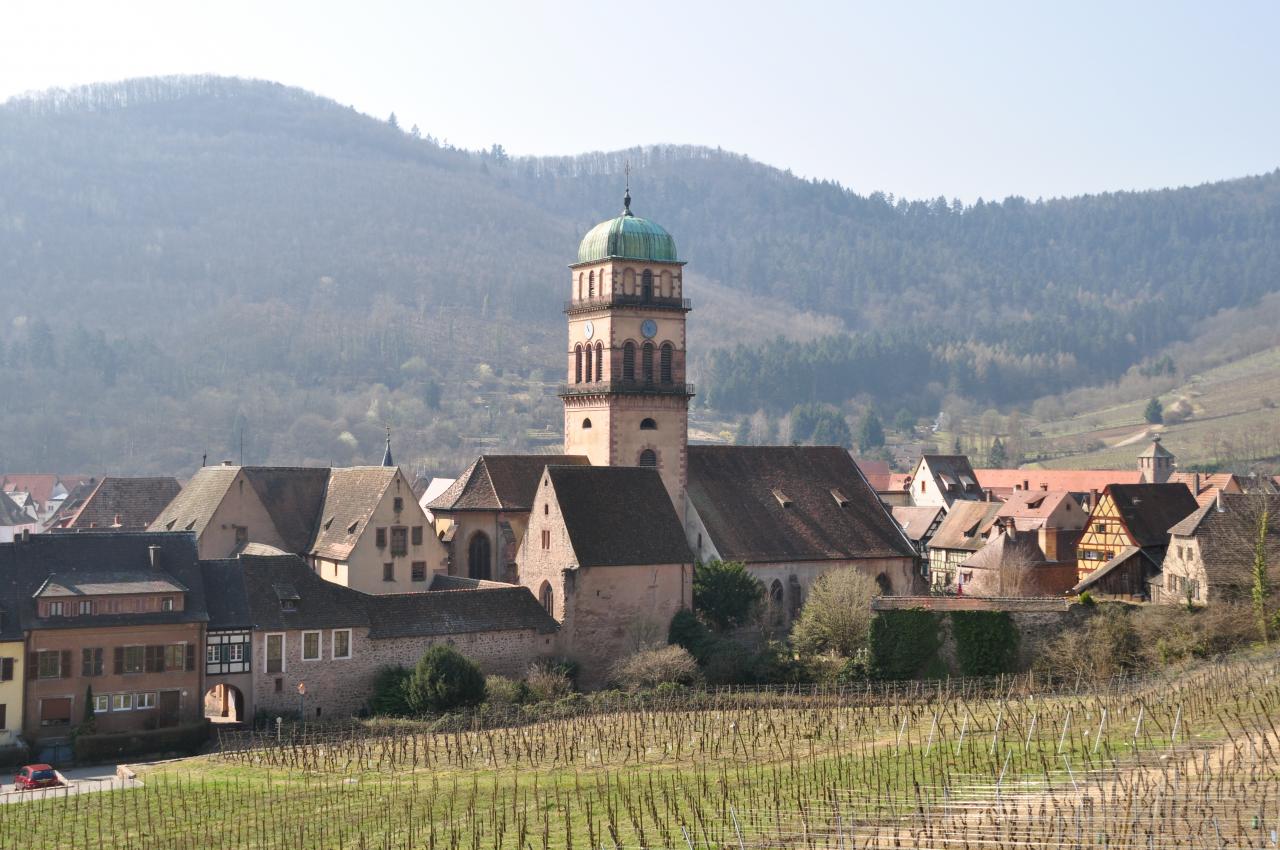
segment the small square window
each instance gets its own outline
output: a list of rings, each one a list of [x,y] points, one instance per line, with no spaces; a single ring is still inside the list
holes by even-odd
[[[54,617],[63,616],[64,610],[64,603],[60,602],[50,602],[48,608],[48,616]]]
[[[392,582],[395,580],[394,571],[394,563],[388,562],[383,564],[383,580],[387,582]]]
[[[135,708],[139,710],[148,709],[152,709],[156,707],[157,696],[155,692],[135,693]]]
[[[414,561],[411,566],[411,573],[412,581],[417,582],[422,582],[426,580],[426,562],[422,561]]]
[[[133,709],[133,694],[126,693],[112,695],[112,711],[128,711]]]
[[[105,694],[95,694],[93,697],[93,709],[94,713],[104,713],[109,711],[110,705],[110,696]]]
[[[415,546],[420,546],[423,542],[423,526],[412,526],[411,543]]]
[[[408,528],[401,526],[391,528],[391,554],[393,557],[407,555],[408,545]]]
[[[161,611],[169,612],[174,610],[174,599],[171,597],[166,597],[161,599]]]
[[[387,528],[382,527],[376,528],[375,535],[375,544],[377,548],[381,549],[386,547],[387,543],[387,534],[386,536]]]
[[[402,512],[404,506],[402,497],[394,497],[393,502],[393,508],[394,512],[398,513]]]
[[[274,691],[277,693],[283,693],[283,678],[277,677],[274,681]]]

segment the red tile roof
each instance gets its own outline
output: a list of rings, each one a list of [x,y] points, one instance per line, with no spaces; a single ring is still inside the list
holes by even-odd
[[[1137,469],[1115,470],[1004,469],[976,469],[975,473],[981,487],[996,492],[1011,492],[1016,488],[1035,490],[1064,491],[1074,493],[1087,493],[1093,490],[1102,491],[1110,484],[1140,484],[1140,474]]]

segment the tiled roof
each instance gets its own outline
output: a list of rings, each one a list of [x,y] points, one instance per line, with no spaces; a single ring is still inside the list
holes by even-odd
[[[493,631],[532,630],[541,633],[553,633],[557,628],[557,623],[538,602],[526,587],[508,585],[504,587],[493,587],[408,594],[374,595],[366,598],[371,623],[370,638],[390,638],[443,635]]]
[[[1163,484],[1143,484],[1111,485],[1106,490],[1113,500],[1127,530],[1138,546],[1142,548],[1166,546],[1169,540],[1169,529],[1196,511],[1200,507],[1187,486],[1181,484],[1167,483]]]
[[[377,506],[398,473],[397,467],[367,466],[331,470],[319,517],[319,524],[309,550],[311,554],[344,561],[350,554]],[[404,494],[407,503],[414,502],[410,488],[406,486]]]
[[[1094,570],[1072,588],[1071,593],[1078,594],[1091,587],[1107,575],[1136,558],[1146,561],[1152,561],[1139,547],[1130,546],[1123,549],[1107,562]],[[1158,567],[1158,562],[1153,562]]]
[[[914,557],[916,553],[848,454],[839,447],[778,446],[689,446],[688,451],[688,496],[723,559],[760,562],[841,560],[886,557]]]
[[[1012,518],[1020,530],[1030,530],[1041,527],[1066,501],[1071,507],[1069,512],[1074,512],[1080,519],[1083,526],[1085,512],[1068,491],[1019,490],[1010,494],[1009,498],[1005,500],[997,514],[1001,518]]]
[[[589,465],[589,460],[583,455],[481,455],[442,494],[426,505],[426,509],[433,511],[490,510],[530,511],[543,469],[549,465]]]
[[[245,474],[271,518],[273,524],[287,551],[298,553],[305,552],[315,536],[321,505],[325,497],[326,486],[330,479],[330,469],[322,467],[243,467]]]
[[[989,502],[974,502],[956,501],[929,543],[929,549],[943,549],[976,551],[984,546],[986,541],[985,536],[995,522],[999,511],[1003,503],[997,501]]]
[[[240,470],[236,466],[211,466],[201,468],[154,520],[149,529],[153,531],[192,531],[198,536],[202,533],[225,496],[226,492]]]
[[[0,491],[0,526],[17,526],[30,524],[34,521],[11,497]]]
[[[685,563],[693,561],[684,530],[657,469],[626,467],[547,466],[547,473],[575,555],[581,567]]]
[[[369,620],[365,607],[366,595],[321,578],[297,554],[283,556],[243,556],[239,557],[253,628],[266,631],[279,630],[343,628],[369,626]],[[282,599],[294,596],[293,610],[286,610]]]
[[[42,509],[52,497],[53,491],[60,481],[60,477],[56,474],[38,473],[12,473],[0,476],[0,488],[7,492],[25,492],[29,493]],[[65,485],[69,490],[71,485]]]
[[[51,574],[35,595],[40,598],[161,593],[179,593],[188,590],[168,576],[155,571],[133,570],[123,570],[112,572],[100,572],[89,575],[80,574],[76,575]]]
[[[427,587],[427,591],[461,590],[485,587],[509,587],[509,583],[436,573],[432,575]]]
[[[195,535],[187,533],[116,532],[84,532],[76,534],[33,534],[28,541],[0,544],[0,587],[9,583],[9,595],[0,588],[0,598],[16,593],[20,601],[20,616],[25,628],[89,628],[114,625],[204,622],[207,618],[202,575],[198,561]],[[42,619],[37,616],[36,594],[54,578],[64,587],[101,587],[104,592],[120,592],[117,588],[141,579],[143,573],[152,581],[169,583],[174,587],[186,589],[183,610],[176,611],[109,615],[91,615]],[[159,546],[159,569],[151,568],[150,549]],[[129,592],[156,592],[148,589]]]
[[[975,500],[980,496],[977,478],[967,456],[959,455],[924,454],[913,470],[913,475],[918,475],[921,466],[927,464],[929,470],[944,487],[944,493],[953,498]]]
[[[1063,491],[1079,494],[1087,494],[1094,490],[1101,491],[1111,484],[1135,484],[1140,482],[1140,474],[1136,469],[1114,470],[1005,469],[980,469],[975,470],[980,487],[998,492],[1011,491],[1018,488],[1034,491],[1040,490]]]
[[[92,528],[109,529],[114,527],[139,530],[145,530],[182,489],[177,480],[171,477],[131,478],[108,476],[99,481],[77,510],[63,524],[64,528],[81,530]]]
[[[1219,586],[1241,586],[1250,584],[1261,511],[1266,507],[1269,518],[1265,549],[1272,582],[1280,570],[1280,495],[1257,495],[1224,493],[1214,502],[1202,507],[1170,530],[1173,535],[1194,536],[1198,543],[1209,584]]]
[[[962,566],[987,570],[999,570],[1004,564],[1031,567],[1048,563],[1045,554],[1038,544],[1036,533],[998,532],[992,535],[984,546],[962,562]]]
[[[252,628],[253,622],[244,581],[242,561],[238,557],[229,559],[207,560],[200,562],[206,595],[206,606],[209,618],[207,627],[208,631]]]
[[[881,460],[855,459],[855,463],[870,485],[877,491],[882,491],[889,488],[892,472],[888,462]]]
[[[448,478],[434,477],[423,483],[421,491],[418,496],[418,500],[430,522],[434,522],[434,515],[428,506],[454,484],[456,478]],[[420,477],[414,487],[416,493],[419,491],[418,482],[424,482]]]
[[[907,537],[918,543],[940,517],[944,510],[938,506],[892,506],[891,511],[892,516],[902,528]]]

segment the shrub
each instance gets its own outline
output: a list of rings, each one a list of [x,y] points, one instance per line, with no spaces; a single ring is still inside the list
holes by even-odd
[[[529,669],[524,683],[528,699],[535,702],[558,701],[574,692],[571,679],[562,666],[551,664],[535,664]]]
[[[1145,663],[1139,638],[1125,606],[1117,604],[1095,605],[1093,615],[1080,626],[1063,632],[1059,637],[1047,644],[1035,664],[1037,669],[1060,676],[1084,679],[1103,679],[1141,668]]]
[[[801,652],[815,653],[828,652],[848,658],[867,645],[873,617],[871,602],[880,593],[873,578],[852,567],[828,571],[816,580],[793,631],[793,642]]]
[[[442,712],[465,706],[475,705],[483,701],[485,696],[485,679],[478,666],[449,645],[439,645],[431,648],[424,654],[407,680],[405,691],[408,705],[414,713]]]
[[[929,669],[936,669],[937,654],[941,644],[936,614],[923,609],[915,609],[880,611],[872,621],[869,639],[870,670],[877,678],[893,680],[910,679]]]
[[[692,610],[685,609],[677,612],[672,618],[668,632],[668,643],[683,647],[700,663],[704,663],[714,644],[713,636]]]
[[[950,614],[960,672],[967,676],[988,676],[1012,672],[1016,666],[1019,637],[1017,629],[1008,611],[957,611]]]
[[[402,717],[411,715],[413,711],[408,702],[406,691],[406,685],[411,673],[409,669],[399,666],[382,666],[375,674],[368,706],[370,714],[378,716]]]
[[[693,607],[714,627],[723,631],[746,623],[763,597],[763,588],[759,581],[747,571],[744,563],[736,562],[713,561],[706,564],[696,564],[693,580]]]
[[[486,701],[492,705],[517,705],[526,701],[529,696],[529,688],[524,682],[516,681],[500,675],[490,675],[485,679],[486,695]]]
[[[618,662],[612,672],[612,678],[619,684],[630,689],[651,688],[667,683],[686,685],[695,684],[701,677],[697,664],[691,654],[681,646],[669,645],[661,648],[640,651]]]

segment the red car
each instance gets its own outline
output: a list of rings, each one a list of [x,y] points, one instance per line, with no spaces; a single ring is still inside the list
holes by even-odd
[[[58,786],[63,784],[54,769],[48,764],[33,764],[21,768],[14,779],[15,790],[26,790]]]

